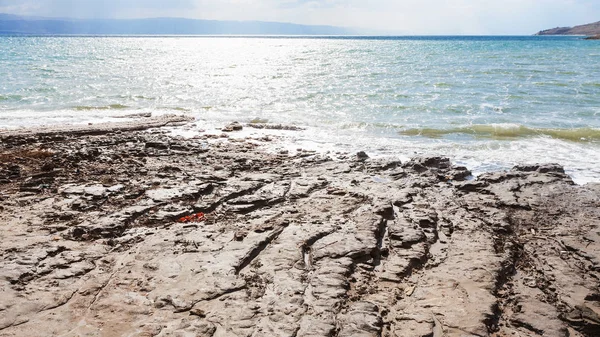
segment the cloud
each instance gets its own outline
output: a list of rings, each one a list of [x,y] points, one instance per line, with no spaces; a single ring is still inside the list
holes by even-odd
[[[515,0],[493,1],[457,0],[294,0],[88,0],[0,0],[0,12],[45,16],[92,18],[133,18],[167,16],[225,20],[252,20],[290,22],[306,24],[322,24],[364,28],[372,31],[401,34],[530,34],[542,29],[558,26],[569,26],[596,21],[600,16],[600,0]]]
[[[0,0],[0,11],[10,12],[15,14],[57,17],[92,18],[114,18],[158,16],[166,16],[170,14],[178,16],[196,8],[196,1],[192,0]]]
[[[205,0],[199,2],[203,17],[218,19],[245,19],[270,20],[314,24],[327,24],[358,27],[399,34],[530,34],[538,30],[559,25],[573,25],[591,22],[600,18],[600,2],[596,0],[515,0],[493,1],[458,0],[326,0],[322,1],[312,0]]]

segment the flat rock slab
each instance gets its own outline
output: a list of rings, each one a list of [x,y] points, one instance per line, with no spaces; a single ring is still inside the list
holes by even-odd
[[[600,184],[576,186],[558,165],[522,165],[508,172],[489,173],[466,182],[471,173],[443,158],[416,158],[404,164],[343,153],[344,160],[302,151],[295,155],[263,153],[252,141],[212,141],[167,137],[159,130],[141,132],[111,127],[70,133],[50,132],[0,133],[0,171],[11,173],[0,185],[0,336],[525,336],[600,336]],[[52,176],[41,184],[26,189],[29,180]],[[206,212],[204,218],[184,216]]]

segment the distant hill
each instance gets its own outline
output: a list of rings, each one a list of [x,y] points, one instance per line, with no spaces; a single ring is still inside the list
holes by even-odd
[[[247,21],[224,21],[169,18],[131,19],[124,20],[110,19],[77,19],[47,18],[20,16],[0,13],[0,34],[41,35],[349,35],[357,34],[349,29],[331,26],[315,26],[273,22]]]
[[[559,27],[538,32],[536,35],[588,35],[586,36],[600,35],[600,21],[594,23],[572,27]]]

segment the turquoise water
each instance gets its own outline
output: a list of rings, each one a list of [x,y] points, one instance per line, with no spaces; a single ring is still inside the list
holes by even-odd
[[[600,43],[575,37],[416,37],[394,38],[260,38],[194,37],[0,37],[0,127],[93,122],[139,112],[190,114],[198,118],[199,128],[209,129],[233,120],[244,122],[257,118],[275,123],[292,123],[308,127],[307,131],[287,136],[291,145],[331,150],[366,150],[374,155],[407,158],[416,154],[442,154],[479,172],[508,167],[516,163],[551,161],[562,163],[578,182],[600,181],[600,63]]]

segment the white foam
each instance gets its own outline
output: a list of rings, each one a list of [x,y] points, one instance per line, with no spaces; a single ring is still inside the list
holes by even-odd
[[[600,182],[600,170],[597,165],[600,160],[600,149],[594,144],[568,142],[546,137],[530,138],[509,141],[497,140],[475,140],[464,142],[445,140],[422,139],[418,137],[383,137],[356,130],[337,130],[333,128],[319,128],[309,127],[303,131],[290,131],[244,128],[243,131],[228,134],[233,138],[259,138],[268,135],[278,137],[280,141],[265,144],[264,149],[275,152],[286,150],[293,154],[299,149],[316,151],[321,154],[350,153],[365,151],[372,157],[406,161],[415,156],[441,156],[448,157],[457,165],[467,166],[475,176],[485,172],[509,169],[520,164],[557,163],[564,166],[566,171],[576,183]],[[220,128],[226,124],[197,121],[195,128],[181,129],[177,128],[173,129],[174,134],[190,137],[200,134],[201,129],[213,134],[221,134]]]
[[[132,109],[115,110],[97,109],[91,109],[83,111],[63,110],[44,111],[28,110],[9,110],[0,112],[0,128],[11,129],[45,126],[66,125],[76,125],[81,124],[131,121],[140,118],[134,115],[144,113],[150,113],[154,116],[162,115],[175,112],[171,111],[161,111],[155,112]]]

